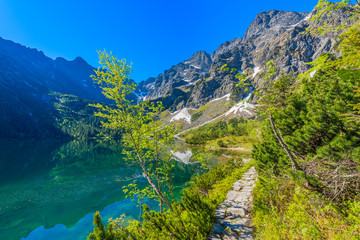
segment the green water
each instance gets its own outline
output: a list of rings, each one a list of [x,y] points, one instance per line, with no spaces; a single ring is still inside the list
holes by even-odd
[[[121,144],[117,142],[109,142],[103,143],[96,141],[72,141],[67,143],[56,141],[49,140],[45,141],[27,141],[17,142],[0,141],[0,239],[13,240],[24,239],[28,240],[55,239],[67,240],[85,239],[92,229],[92,216],[95,211],[100,211],[104,219],[119,217],[123,213],[127,214],[127,219],[139,219],[139,208],[128,199],[124,199],[122,187],[141,175],[141,171],[135,166],[131,166],[123,160]],[[185,164],[177,162],[175,170],[174,184],[177,188],[176,194],[179,199],[182,189],[193,173],[200,172],[199,164]],[[142,184],[147,184],[144,179]]]

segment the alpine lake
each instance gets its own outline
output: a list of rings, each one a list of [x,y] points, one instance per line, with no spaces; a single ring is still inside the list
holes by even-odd
[[[126,161],[122,152],[122,144],[118,141],[76,140],[65,142],[56,140],[8,141],[0,140],[0,239],[13,240],[33,240],[54,239],[69,240],[86,239],[87,235],[93,230],[93,214],[99,210],[105,225],[108,218],[118,218],[123,214],[127,215],[124,220],[139,219],[140,213],[137,203],[125,197],[123,187],[137,179],[141,188],[147,186],[147,181],[143,177],[139,167]],[[175,187],[175,199],[179,200],[183,189],[193,174],[201,174],[204,168],[194,160],[194,156],[198,156],[204,150],[183,148],[173,152],[175,163],[173,183]],[[221,153],[208,155],[209,165],[216,165],[216,160]],[[158,208],[157,202],[145,200],[154,209]]]

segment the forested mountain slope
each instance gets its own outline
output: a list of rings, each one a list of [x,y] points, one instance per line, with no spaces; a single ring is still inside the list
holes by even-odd
[[[68,61],[62,58],[58,58],[54,60],[44,55],[42,52],[35,49],[28,48],[14,42],[0,38],[0,138],[23,138],[64,137],[68,135],[60,130],[56,119],[66,117],[63,112],[58,111],[54,104],[60,101],[59,93],[64,94],[77,95],[77,101],[88,101],[86,99],[96,101],[108,101],[101,93],[100,88],[94,84],[90,77],[94,72],[94,68],[79,57],[72,61]],[[86,116],[85,118],[91,117],[93,114]]]

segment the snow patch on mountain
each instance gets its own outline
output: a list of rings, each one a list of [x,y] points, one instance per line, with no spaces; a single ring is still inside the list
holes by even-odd
[[[261,71],[260,67],[256,66],[255,67],[253,70],[254,72],[252,76],[253,78]]]
[[[179,111],[174,112],[173,114],[177,114],[175,116],[170,119],[170,122],[182,120],[180,119],[183,119],[190,124],[191,122],[191,115],[189,113],[187,108],[185,108]]]
[[[193,67],[197,69],[201,69],[201,67],[195,65],[191,65],[189,66]]]
[[[316,73],[317,70],[313,70],[315,71],[310,72],[310,78],[313,78]]]
[[[225,113],[225,116],[227,116],[232,113],[235,114],[239,114],[243,112],[245,112],[249,114],[251,114],[250,109],[256,108],[255,107],[255,105],[248,102],[249,99],[251,95],[250,93],[248,97],[247,97],[242,101],[238,103]]]
[[[227,98],[227,101],[231,100],[230,99],[230,95],[232,94],[227,94],[219,98],[214,99],[209,102],[212,102],[217,101],[222,99]]]

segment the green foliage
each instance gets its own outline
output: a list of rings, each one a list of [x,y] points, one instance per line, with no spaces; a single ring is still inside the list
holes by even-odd
[[[234,72],[237,70],[234,68],[230,68],[227,64],[223,64],[225,65],[221,66],[220,71],[233,73]]]
[[[203,111],[200,111],[195,113],[191,116],[191,120],[192,122],[197,120],[197,119],[203,115]]]
[[[166,146],[172,138],[174,133],[174,128],[171,124],[164,126],[158,119],[163,110],[161,102],[140,101],[136,104],[127,97],[136,89],[136,84],[128,80],[129,76],[132,73],[131,66],[127,64],[125,59],[119,60],[115,58],[112,54],[105,51],[99,52],[99,63],[103,66],[95,71],[95,75],[91,76],[96,83],[99,84],[105,96],[114,102],[114,106],[111,107],[100,104],[92,104],[91,106],[99,110],[94,114],[103,119],[102,124],[105,128],[112,129],[123,129],[123,135],[124,152],[127,160],[136,163],[141,167],[144,176],[152,187],[151,194],[155,194],[162,208],[164,202],[171,211],[172,209],[171,203],[172,193],[172,170],[174,166],[171,160],[171,153],[167,150]]]
[[[360,10],[359,4],[352,6],[349,5],[350,0],[341,0],[343,1],[333,3],[329,1],[325,0],[320,0],[315,8],[317,10],[315,14],[310,19],[311,22],[321,24],[320,26],[314,27],[309,27],[304,33],[309,33],[316,34],[321,36],[329,32],[338,32],[351,26],[354,22],[356,23],[359,19],[359,8]],[[339,25],[336,18],[338,11],[342,11],[345,9],[348,15],[348,21],[345,22]]]
[[[56,93],[49,94],[54,100],[53,104],[56,110],[56,115],[55,119],[56,127],[61,130],[64,134],[72,137],[73,138],[84,139],[98,136],[100,133],[111,135],[115,137],[120,135],[122,132],[111,130],[113,131],[106,130],[101,128],[101,119],[93,115],[96,110],[96,108],[89,106],[95,102],[87,100],[71,95]]]
[[[276,74],[275,69],[274,61],[272,60],[271,60],[267,62],[266,65],[267,70],[266,75],[264,79],[267,80],[268,80],[272,79],[275,75]]]
[[[173,212],[167,210],[162,213],[160,212],[150,211],[148,207],[144,204],[143,222],[132,221],[128,227],[123,227],[120,223],[121,219],[111,220],[106,229],[101,222],[101,218],[97,212],[94,216],[94,232],[89,235],[87,239],[104,239],[108,240],[129,239],[206,239],[212,227],[214,220],[215,210],[218,205],[225,200],[227,192],[232,188],[233,182],[240,178],[254,163],[247,163],[244,167],[241,160],[228,159],[230,160],[214,168],[210,171],[198,177],[193,178],[189,188],[184,190],[181,203],[173,203]]]
[[[254,191],[254,222],[257,227],[257,238],[265,239],[360,239],[359,214],[359,182],[360,120],[358,122],[360,77],[360,65],[358,59],[360,42],[359,37],[359,26],[356,22],[352,27],[347,28],[341,37],[343,41],[339,44],[340,58],[330,54],[323,55],[312,63],[313,67],[306,73],[296,78],[289,75],[280,74],[275,82],[269,83],[260,100],[262,111],[271,114],[284,141],[297,160],[302,170],[294,173],[290,170],[291,166],[285,151],[275,136],[268,121],[262,121],[262,142],[254,146],[252,157],[256,162],[257,169],[259,173],[259,180]],[[319,1],[327,8],[320,15],[329,14],[330,6],[336,11],[338,5],[327,5],[328,1]]]
[[[229,122],[222,121],[206,125],[199,128],[191,131],[187,133],[185,138],[185,142],[189,144],[203,144],[208,141],[224,137],[225,136],[243,136],[248,135],[252,128],[251,121],[243,119],[238,119],[234,118],[234,119],[229,120]]]
[[[356,201],[347,201],[343,210],[339,211],[339,207],[333,204],[314,191],[307,189],[295,182],[277,178],[272,180],[266,179],[267,183],[259,184],[253,189],[254,201],[254,223],[257,228],[257,238],[260,239],[360,239],[360,227],[359,223],[360,211],[360,202]],[[271,192],[268,190],[271,185]]]
[[[217,145],[222,148],[226,148],[227,146],[224,142],[224,141],[220,139],[220,140],[217,141]]]

